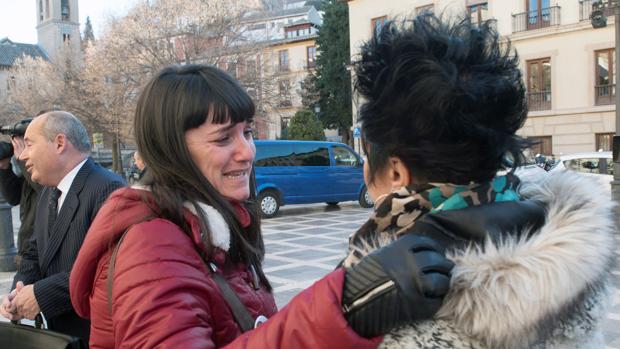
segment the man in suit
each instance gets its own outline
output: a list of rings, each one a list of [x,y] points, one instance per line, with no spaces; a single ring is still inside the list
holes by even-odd
[[[90,322],[78,317],[71,305],[69,294],[69,273],[91,223],[106,198],[116,189],[124,185],[122,178],[98,166],[89,158],[90,144],[87,132],[81,122],[69,112],[53,111],[35,118],[26,130],[25,137],[26,147],[20,156],[33,180],[44,186],[38,201],[35,215],[34,232],[14,280],[14,290],[4,298],[0,307],[0,314],[12,320],[33,319],[40,313],[44,315],[50,329],[83,338],[88,343]]]

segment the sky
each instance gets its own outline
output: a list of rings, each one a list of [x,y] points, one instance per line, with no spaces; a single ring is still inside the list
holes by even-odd
[[[36,0],[0,0],[0,39],[6,37],[15,42],[37,44],[36,18]],[[78,0],[78,7],[80,22],[80,32],[83,33],[86,17],[89,16],[93,27],[96,39],[102,33],[106,20],[110,15],[117,16],[122,16],[137,0]]]

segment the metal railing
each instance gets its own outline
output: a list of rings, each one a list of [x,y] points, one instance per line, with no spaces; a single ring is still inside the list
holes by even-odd
[[[527,94],[529,110],[531,111],[550,110],[551,108],[551,90],[536,92],[528,92]]]
[[[561,20],[561,6],[552,6],[554,7],[544,8],[540,11],[534,10],[527,12],[515,14],[512,15],[513,19],[512,23],[513,25],[513,33],[538,29],[560,24]]]
[[[595,105],[609,105],[615,103],[615,84],[610,84],[606,85],[595,85]]]
[[[588,21],[591,19],[592,5],[593,1],[591,0],[580,0],[579,3],[579,7],[580,21]],[[605,15],[609,17],[613,17],[614,13],[613,8],[609,7],[605,7],[604,10]]]

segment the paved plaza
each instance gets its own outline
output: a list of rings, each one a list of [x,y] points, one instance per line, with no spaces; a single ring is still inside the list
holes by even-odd
[[[274,288],[276,300],[279,308],[283,307],[298,293],[332,270],[343,257],[346,250],[347,237],[366,220],[371,210],[360,208],[357,203],[350,202],[334,206],[322,204],[284,206],[276,218],[263,220],[263,230],[267,252],[264,269]],[[620,349],[620,269],[613,271],[615,290],[612,309],[604,326],[607,348]],[[0,293],[5,294],[10,286],[13,273],[0,273]],[[14,222],[18,222],[17,211],[14,207],[13,212]]]

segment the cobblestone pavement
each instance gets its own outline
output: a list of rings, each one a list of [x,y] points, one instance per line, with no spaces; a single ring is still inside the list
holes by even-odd
[[[274,288],[275,297],[279,308],[283,307],[298,293],[332,270],[343,257],[346,250],[347,237],[367,219],[371,209],[360,208],[356,203],[351,202],[333,206],[321,204],[284,206],[276,218],[263,220],[263,231],[267,253],[266,255],[264,269]],[[620,267],[612,272],[615,286],[612,309],[604,326],[604,332],[608,349],[620,349]],[[11,284],[13,273],[0,273],[0,295],[5,295]],[[18,211],[13,208],[13,222],[19,222]],[[0,316],[0,321],[7,320]]]

